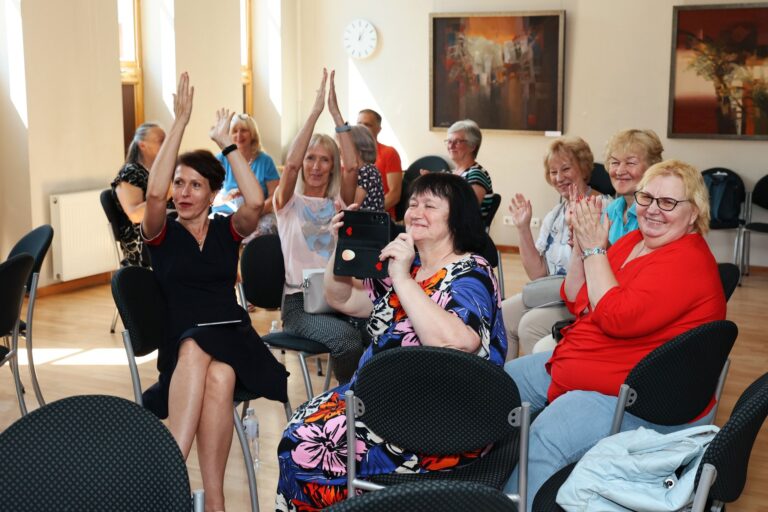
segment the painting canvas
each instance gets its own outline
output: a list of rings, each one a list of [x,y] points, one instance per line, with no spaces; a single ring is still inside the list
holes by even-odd
[[[564,11],[546,11],[544,12],[469,14],[434,14],[430,15],[431,31],[431,89],[430,116],[432,129],[448,128],[455,121],[468,118],[474,120],[484,129],[538,132],[562,132],[563,80]]]
[[[768,139],[768,4],[732,4],[728,5],[682,6],[674,7],[668,136],[684,138]]]

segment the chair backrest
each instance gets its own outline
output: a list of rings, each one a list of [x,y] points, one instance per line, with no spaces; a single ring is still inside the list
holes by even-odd
[[[487,486],[471,482],[438,480],[428,480],[391,486],[379,491],[369,493],[340,502],[327,509],[328,512],[389,512],[395,510],[417,510],[421,512],[463,512],[467,510],[476,510],[486,512],[514,512],[518,509],[513,501],[500,491]]]
[[[720,374],[738,334],[738,328],[732,321],[722,320],[707,323],[685,332],[665,343],[647,355],[634,367],[624,382],[637,392],[637,400],[625,410],[634,415],[656,424],[667,425],[679,425],[689,422],[701,413],[710,402],[715,393]]]
[[[710,207],[710,229],[731,229],[739,226],[746,194],[744,183],[738,174],[729,169],[717,167],[701,171],[709,193]]]
[[[697,473],[696,480],[697,485],[704,464],[712,464],[717,469],[717,476],[710,490],[710,498],[724,502],[731,502],[737,499],[744,488],[751,451],[754,443],[768,412],[768,372],[749,386],[742,394],[735,405],[731,416],[710,444],[705,452]]]
[[[489,263],[493,268],[497,268],[499,264],[499,253],[495,244],[490,235],[486,233],[486,237],[485,246],[481,254]]]
[[[11,257],[0,265],[0,336],[10,335],[19,319],[26,284],[31,274],[35,259],[29,254],[23,253]]]
[[[450,172],[451,166],[447,160],[440,156],[434,155],[428,155],[420,158],[416,160],[404,171],[402,183],[402,191],[400,200],[395,207],[397,221],[402,219],[409,203],[411,183],[420,176],[420,170],[423,169],[433,172]]]
[[[270,234],[254,238],[248,243],[243,251],[240,262],[242,282],[246,298],[253,305],[262,308],[273,309],[281,307],[282,294],[285,278],[284,261],[279,236],[275,234]]]
[[[493,220],[496,214],[501,203],[501,195],[497,193],[492,194],[492,199],[488,213],[488,214],[485,218],[486,230],[487,232],[490,228]]]
[[[588,184],[592,189],[597,191],[602,194],[606,194],[611,196],[615,196],[615,190],[610,180],[609,174],[602,163],[594,162],[592,173]]]
[[[498,440],[507,438],[515,432],[509,421],[511,412],[521,405],[518,389],[511,377],[500,367],[475,355],[452,349],[433,347],[402,347],[383,351],[371,358],[358,372],[353,392],[364,404],[365,411],[361,418],[369,428],[386,441],[409,451],[439,455],[453,454],[482,448]]]
[[[117,207],[116,201],[111,188],[103,190],[100,194],[100,201],[110,226],[115,241],[120,240],[120,233],[119,229],[120,223],[120,213],[121,213]]]
[[[765,209],[768,209],[768,175],[761,178],[756,184],[751,194],[751,202]]]
[[[4,454],[0,463],[0,500],[4,509],[33,511],[50,510],[173,511],[189,511],[191,507],[189,479],[185,463],[177,444],[167,428],[153,414],[130,401],[115,396],[85,395],[66,398],[46,405],[21,418],[0,434],[0,451]]]
[[[34,258],[34,262],[30,277],[26,284],[27,292],[29,292],[31,287],[31,275],[35,273],[39,273],[44,259],[51,244],[54,232],[52,226],[45,224],[34,229],[21,238],[14,246],[9,253],[9,258],[22,253],[30,254]]]
[[[167,302],[151,269],[142,267],[130,266],[121,268],[113,275],[111,288],[113,297],[124,326],[130,335],[132,347],[136,356],[146,355],[156,350],[166,337],[166,325],[168,314]]]
[[[739,267],[732,263],[718,263],[718,269],[726,300],[728,301],[738,285],[741,275]]]

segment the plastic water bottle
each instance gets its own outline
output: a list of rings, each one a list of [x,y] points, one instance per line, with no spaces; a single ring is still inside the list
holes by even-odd
[[[272,320],[271,325],[269,331],[270,334],[277,333],[281,331],[279,321],[277,320]]]
[[[243,419],[243,427],[250,451],[250,452],[254,467],[258,468],[259,460],[259,428],[258,419],[256,416],[253,408],[247,408],[245,417]]]

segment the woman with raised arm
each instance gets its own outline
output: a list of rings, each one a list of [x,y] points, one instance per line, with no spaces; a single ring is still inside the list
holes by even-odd
[[[224,510],[223,484],[225,467],[232,439],[233,423],[232,407],[235,384],[266,398],[286,402],[286,370],[275,359],[252,328],[248,314],[237,302],[235,292],[239,244],[257,225],[264,200],[261,188],[242,155],[232,143],[229,131],[232,114],[226,109],[219,110],[210,136],[230,162],[244,199],[243,205],[230,217],[208,218],[209,208],[224,179],[224,169],[210,151],[199,150],[177,155],[183,134],[191,115],[194,89],[190,87],[188,74],[182,73],[174,100],[175,120],[153,166],[148,185],[146,211],[142,224],[142,232],[151,254],[154,274],[168,302],[167,338],[158,358],[160,401],[155,411],[162,417],[167,413],[170,430],[186,459],[195,437],[205,493],[205,510]],[[179,215],[176,219],[166,218],[165,195],[172,181],[172,197]]]
[[[460,177],[447,173],[430,173],[415,180],[404,220],[407,229],[381,251],[380,260],[388,260],[388,277],[379,280],[334,276],[330,262],[325,274],[325,292],[328,303],[354,317],[368,317],[367,330],[372,340],[359,362],[360,368],[379,352],[400,347],[433,346],[450,348],[470,353],[498,365],[504,363],[507,346],[500,310],[500,296],[493,269],[479,253],[484,249],[487,234],[471,186]],[[318,510],[346,498],[346,426],[344,393],[353,383],[347,383],[316,397],[298,408],[289,422],[278,448],[280,474],[276,506],[277,510]],[[411,452],[384,442],[360,420],[355,425],[359,453],[364,454],[356,466],[358,474],[367,476],[397,473],[419,474],[454,468],[470,464],[484,455],[474,452],[438,456]],[[334,238],[343,223],[343,211],[334,217],[332,231]]]
[[[334,73],[331,71],[328,107],[334,120],[341,144],[346,155],[350,155],[348,166],[342,171],[338,148],[332,137],[312,132],[324,106],[328,74],[325,68],[311,113],[294,140],[288,155],[274,199],[274,204],[285,267],[285,282],[282,312],[283,326],[286,332],[314,340],[328,347],[333,358],[335,373],[340,382],[346,382],[351,378],[363,349],[361,328],[365,321],[340,314],[312,314],[305,311],[302,291],[303,269],[324,269],[334,250],[336,242],[331,233],[331,221],[338,208],[352,203],[357,185],[357,152],[337,105],[334,83]]]

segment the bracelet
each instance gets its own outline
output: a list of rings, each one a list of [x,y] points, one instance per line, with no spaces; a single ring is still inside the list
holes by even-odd
[[[346,122],[343,124],[335,127],[335,132],[338,133],[342,133],[347,132],[351,130],[351,126]]]
[[[228,154],[237,149],[237,145],[233,143],[221,150],[222,155],[226,157]]]
[[[581,256],[583,261],[584,260],[588,259],[587,258],[591,256],[600,254],[605,255],[607,251],[604,248],[600,247],[596,247],[588,249],[584,249]]]

